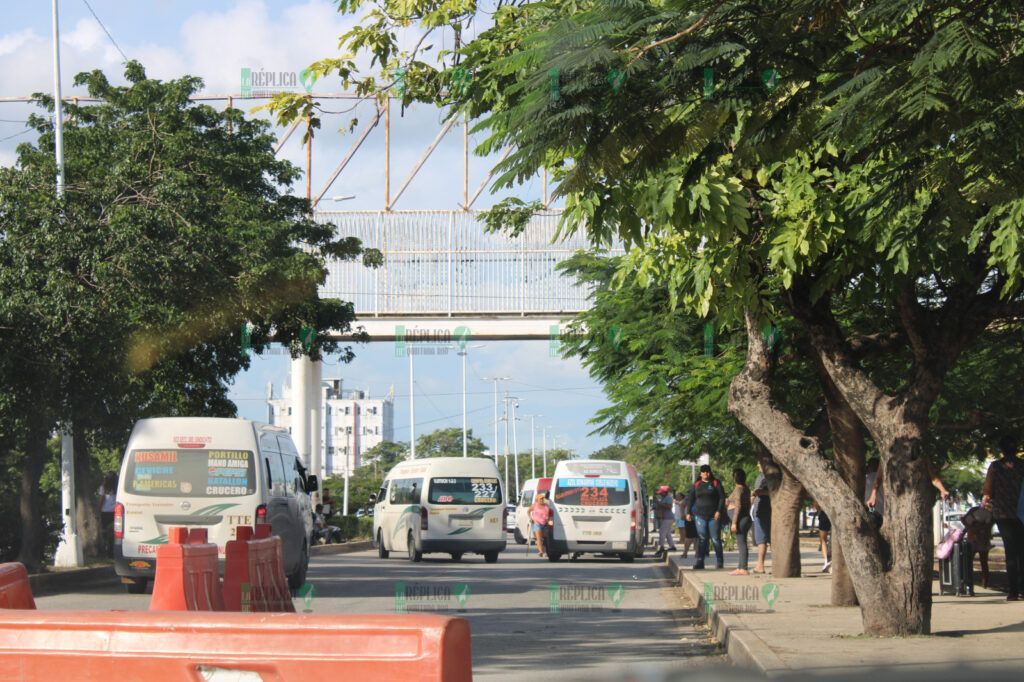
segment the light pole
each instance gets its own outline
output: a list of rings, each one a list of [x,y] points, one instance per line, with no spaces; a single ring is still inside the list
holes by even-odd
[[[546,444],[547,443],[546,432],[548,427],[544,426],[542,429],[542,452],[543,474],[544,478],[548,476],[547,471]]]
[[[498,432],[498,382],[503,381],[510,380],[510,377],[484,377],[483,380],[493,382],[494,386],[493,440],[493,445],[492,452],[496,465],[499,451]]]
[[[530,450],[531,458],[531,478],[536,478],[535,456],[536,452],[535,443],[535,419],[544,416],[541,414],[532,414],[523,416],[525,417],[529,416],[531,425],[531,446]]]
[[[471,346],[464,345],[458,353],[462,358],[462,435],[463,457],[467,457],[468,452],[467,433],[467,360],[469,347],[477,349],[485,347],[483,343]]]
[[[410,459],[416,459],[415,411],[414,388],[414,368],[412,348],[411,342],[406,342],[406,352],[409,358],[409,397],[410,419]]]
[[[520,472],[518,464],[518,455],[517,432],[516,422],[519,420],[516,416],[516,410],[519,404],[518,398],[512,397],[512,415],[511,420],[513,451],[513,460],[515,471],[516,499],[518,499],[520,488]]]
[[[63,526],[63,533],[54,558],[54,565],[60,567],[77,567],[83,565],[82,547],[77,532],[75,486],[73,426],[69,421],[61,431],[61,467]],[[62,94],[60,68],[58,0],[53,0],[52,8],[54,102],[55,159],[57,168],[56,185],[56,196],[59,202],[64,196],[65,177],[64,172],[63,122]]]

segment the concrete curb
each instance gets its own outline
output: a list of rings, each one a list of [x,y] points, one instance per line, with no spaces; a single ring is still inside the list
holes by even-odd
[[[38,596],[57,594],[86,587],[90,588],[118,584],[120,581],[114,570],[113,564],[90,568],[74,569],[34,574],[28,576],[33,595]]]
[[[668,568],[685,594],[705,613],[712,637],[722,645],[730,661],[735,665],[749,668],[771,678],[791,671],[785,664],[757,634],[746,627],[737,614],[722,613],[717,605],[712,604],[709,610],[703,594],[703,583],[693,571],[684,570],[684,566],[670,559]]]
[[[314,545],[311,549],[311,556],[342,554],[352,553],[371,549],[372,545],[372,541],[368,540],[362,541],[352,541],[344,543],[323,545]]]

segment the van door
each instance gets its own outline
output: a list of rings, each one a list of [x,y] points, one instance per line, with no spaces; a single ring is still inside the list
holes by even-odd
[[[268,476],[269,487],[267,501],[267,520],[271,525],[272,533],[282,538],[282,549],[285,572],[292,573],[297,565],[299,553],[295,546],[295,536],[298,530],[294,522],[295,512],[294,500],[289,500],[287,489],[288,483],[280,453],[275,450],[266,449],[262,453]],[[274,436],[265,436],[269,441]]]

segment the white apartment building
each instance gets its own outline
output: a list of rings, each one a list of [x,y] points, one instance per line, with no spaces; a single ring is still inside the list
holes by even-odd
[[[368,393],[361,390],[344,390],[342,378],[325,379],[321,386],[322,416],[323,425],[321,434],[324,476],[342,475],[347,467],[350,472],[362,464],[362,454],[384,440],[394,441],[393,424],[393,401],[390,396],[383,398],[371,398]],[[288,428],[291,433],[291,390],[290,380],[284,384],[281,398],[275,398],[272,384],[268,385],[268,419],[270,423]]]

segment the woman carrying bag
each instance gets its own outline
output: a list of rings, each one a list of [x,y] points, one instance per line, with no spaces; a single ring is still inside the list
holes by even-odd
[[[553,516],[551,508],[548,504],[544,493],[538,493],[535,497],[529,511],[532,526],[531,527],[536,540],[539,557],[546,557],[544,539],[553,526]]]

